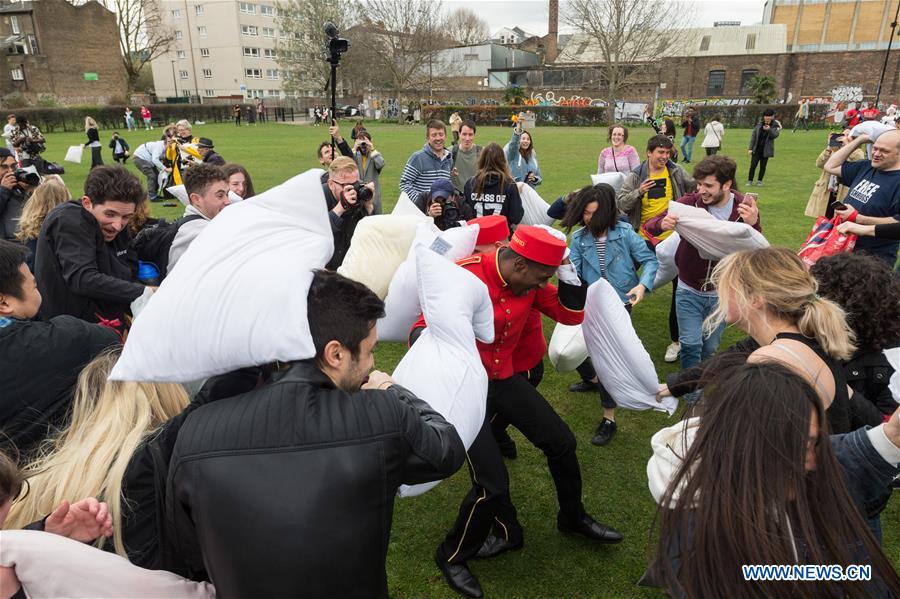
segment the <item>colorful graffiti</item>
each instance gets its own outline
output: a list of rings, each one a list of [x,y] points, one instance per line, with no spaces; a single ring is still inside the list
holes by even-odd
[[[556,96],[555,92],[551,91],[539,93],[532,92],[530,98],[526,98],[523,103],[528,106],[561,106],[584,107],[592,107],[590,106],[602,107],[606,106],[606,102],[588,97],[584,97],[576,95],[568,96]]]
[[[666,116],[681,115],[689,106],[733,106],[746,105],[750,103],[750,98],[697,98],[685,100],[661,100],[657,105],[655,117]]]

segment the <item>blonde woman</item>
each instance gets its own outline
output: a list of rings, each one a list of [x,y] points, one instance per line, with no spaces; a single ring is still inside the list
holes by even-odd
[[[91,169],[97,166],[103,165],[101,153],[102,145],[99,138],[99,133],[97,123],[93,118],[89,116],[85,118],[84,124],[87,140],[83,145],[85,147],[90,147],[92,160],[91,165]]]
[[[73,501],[82,497],[96,497],[108,504],[113,523],[113,550],[137,565],[150,568],[160,568],[159,548],[158,507],[163,499],[157,496],[157,470],[159,453],[150,449],[173,444],[182,419],[178,417],[188,404],[188,395],[178,384],[107,381],[108,375],[120,355],[118,349],[100,355],[86,366],[79,377],[74,396],[70,424],[55,437],[44,443],[34,459],[22,471],[31,491],[13,505],[7,520],[8,528],[20,528],[43,517],[63,501]],[[100,539],[98,546],[110,549],[105,539]]]
[[[818,295],[818,284],[794,252],[785,248],[774,247],[735,253],[719,262],[711,279],[719,292],[719,305],[703,326],[712,331],[723,323],[728,323],[747,333],[751,339],[738,343],[737,350],[751,351],[748,362],[779,361],[807,380],[816,390],[827,411],[831,434],[850,432],[850,394],[841,363],[851,358],[855,350],[855,339],[844,312],[837,304]],[[681,389],[690,388],[690,379],[698,380],[697,371],[687,371],[667,380],[668,384],[661,389],[660,395],[682,394]],[[711,361],[700,365],[701,370],[709,367]]]
[[[57,175],[47,175],[33,192],[24,205],[15,237],[30,250],[26,262],[30,270],[34,271],[34,260],[38,236],[42,225],[48,213],[55,207],[70,200],[71,196],[62,179]]]

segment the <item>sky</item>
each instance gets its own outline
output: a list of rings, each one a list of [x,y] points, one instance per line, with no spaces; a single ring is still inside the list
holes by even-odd
[[[534,35],[545,35],[547,31],[548,0],[444,0],[443,5],[448,12],[461,7],[473,9],[481,18],[488,22],[491,34],[505,26],[511,27],[517,26]],[[697,17],[694,26],[712,26],[715,21],[741,21],[742,25],[749,25],[761,23],[765,0],[729,0],[725,3],[721,0],[688,0],[696,7]],[[560,18],[560,30],[565,33],[566,27]]]

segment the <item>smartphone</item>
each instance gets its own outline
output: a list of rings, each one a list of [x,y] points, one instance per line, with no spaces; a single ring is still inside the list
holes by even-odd
[[[647,192],[647,197],[651,199],[657,199],[665,197],[666,183],[666,179],[650,179],[653,181],[653,185]]]
[[[831,133],[829,137],[828,146],[832,148],[840,148],[844,145],[841,139],[843,135],[842,133]]]
[[[758,194],[754,192],[749,192],[744,194],[742,203],[746,204],[750,204],[751,200],[754,202],[758,202]]]
[[[830,207],[834,210],[843,210],[847,208],[847,207],[844,203],[837,201],[831,203]]]

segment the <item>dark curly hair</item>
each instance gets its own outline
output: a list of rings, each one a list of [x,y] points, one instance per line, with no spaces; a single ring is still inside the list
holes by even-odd
[[[819,284],[819,294],[839,304],[847,312],[848,323],[856,334],[858,346],[861,350],[877,351],[896,346],[900,339],[900,282],[886,263],[878,258],[858,253],[843,253],[818,260],[809,271]]]

